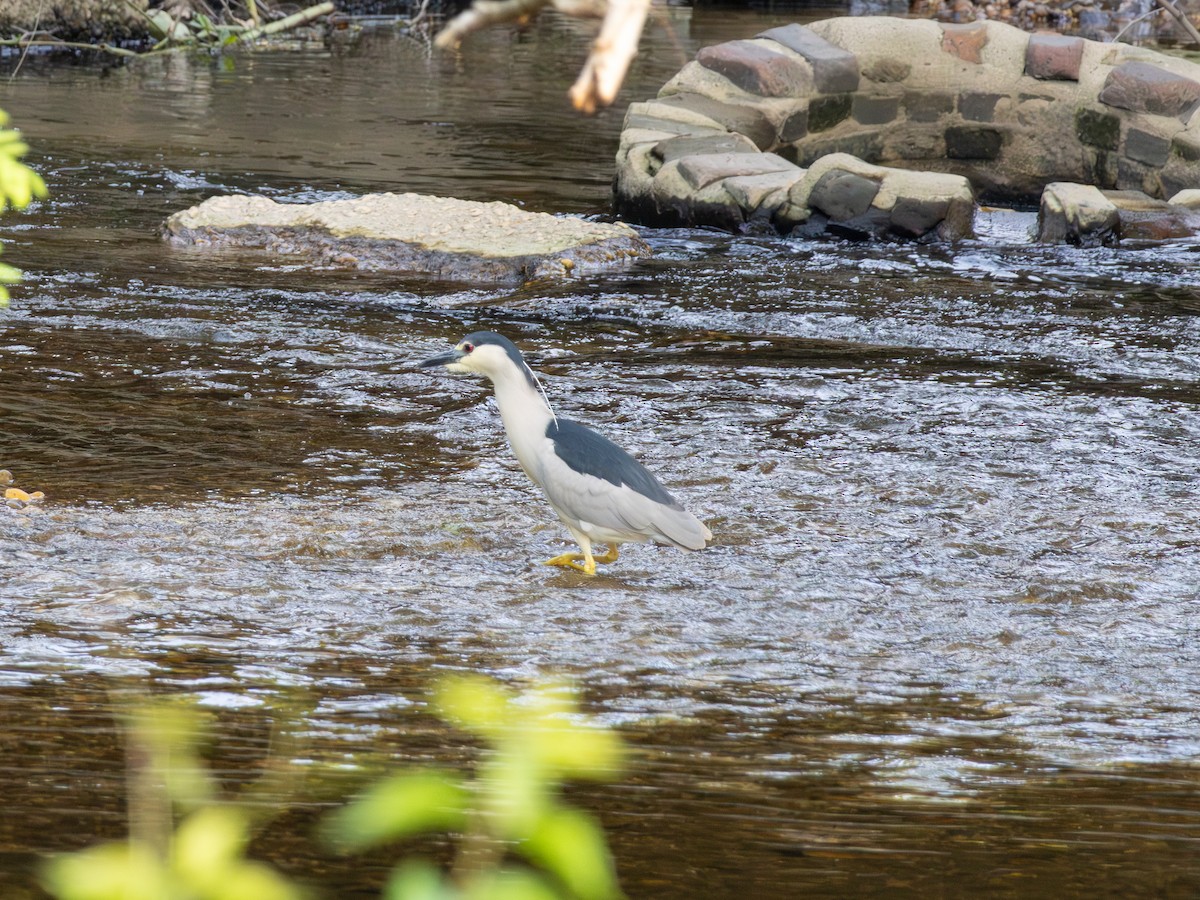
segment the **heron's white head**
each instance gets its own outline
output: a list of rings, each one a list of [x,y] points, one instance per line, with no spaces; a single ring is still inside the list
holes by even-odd
[[[478,374],[488,377],[493,383],[515,379],[524,380],[534,391],[539,391],[540,387],[534,374],[523,358],[521,352],[510,340],[494,332],[482,331],[467,335],[453,348],[421,362],[422,367],[443,366],[447,371],[458,374]]]

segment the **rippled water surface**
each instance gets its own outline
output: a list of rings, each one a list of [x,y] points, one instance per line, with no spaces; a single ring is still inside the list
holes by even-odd
[[[592,711],[623,732],[639,752],[623,782],[572,794],[604,819],[630,896],[1194,896],[1200,888],[1200,722],[1198,481],[1200,337],[1195,245],[1136,251],[1047,249],[1027,243],[1028,214],[992,212],[980,217],[980,240],[954,248],[793,241],[684,231],[646,231],[656,258],[624,273],[533,291],[471,289],[306,267],[286,259],[178,252],[158,239],[163,217],[215,193],[254,192],[285,199],[326,199],[377,190],[420,191],[584,215],[606,209],[621,110],[580,120],[563,98],[586,43],[576,27],[548,21],[520,35],[485,34],[450,58],[388,31],[332,48],[215,60],[165,59],[118,70],[29,64],[0,86],[0,100],[35,145],[53,200],[0,223],[6,256],[30,276],[0,323],[0,464],[48,499],[36,513],[0,507],[0,707],[4,711],[0,880],[5,897],[31,896],[36,855],[124,832],[124,757],[108,705],[130,690],[196,694],[219,714],[218,760],[232,772],[253,772],[265,753],[274,709],[303,695],[312,758],[458,759],[462,745],[424,714],[426,690],[436,672],[471,668],[517,682],[551,672],[577,677]],[[703,554],[632,545],[594,580],[538,564],[568,547],[566,533],[511,459],[485,386],[412,366],[480,326],[505,332],[527,349],[559,411],[593,424],[641,457],[717,535]],[[304,797],[255,843],[256,853],[338,896],[371,896],[388,868],[323,857],[309,837],[322,801]],[[654,25],[621,104],[653,94],[698,46],[779,24],[777,16],[672,11]]]

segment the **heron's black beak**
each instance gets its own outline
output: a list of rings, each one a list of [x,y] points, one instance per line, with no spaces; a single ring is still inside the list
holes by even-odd
[[[461,360],[466,354],[457,349],[452,349],[436,355],[417,364],[420,367],[431,367],[447,365]]]

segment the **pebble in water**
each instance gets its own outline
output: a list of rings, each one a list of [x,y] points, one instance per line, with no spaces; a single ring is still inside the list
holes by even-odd
[[[46,498],[44,492],[40,491],[28,492],[20,488],[10,486],[6,488],[4,493],[5,505],[10,508],[20,510],[33,509],[28,505],[38,503]],[[11,485],[15,479],[10,470],[0,470],[0,485]]]

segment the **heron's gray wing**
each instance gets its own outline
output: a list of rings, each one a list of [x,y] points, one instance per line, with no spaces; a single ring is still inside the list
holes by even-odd
[[[547,425],[546,435],[552,442],[554,454],[574,471],[596,477],[617,486],[625,486],[655,502],[669,506],[679,506],[674,499],[649,471],[625,451],[607,438],[570,419],[560,418]]]
[[[701,549],[711,536],[707,529],[680,505],[644,467],[623,450],[600,435],[570,420],[560,419],[548,427],[547,434],[553,452],[545,455],[542,476],[543,486],[553,504],[572,518],[615,531],[629,533],[631,539],[642,537],[691,549]]]

